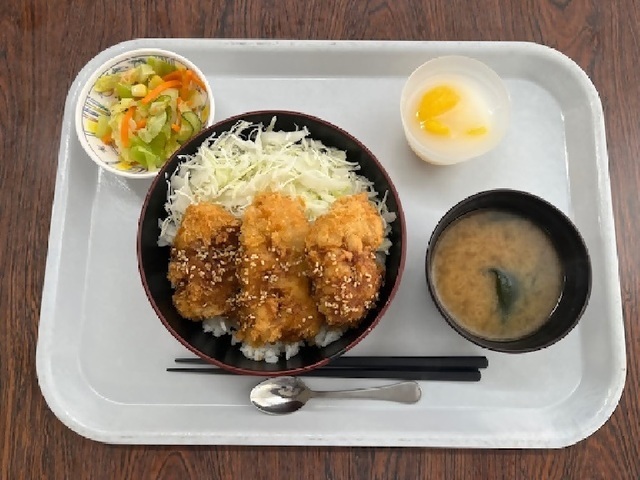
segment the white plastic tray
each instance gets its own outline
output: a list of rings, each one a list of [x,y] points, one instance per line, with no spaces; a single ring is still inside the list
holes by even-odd
[[[612,414],[623,390],[626,366],[623,324],[602,108],[597,92],[585,73],[567,57],[544,46],[522,43],[353,42],[254,41],[142,39],[119,44],[99,54],[77,75],[65,105],[37,350],[37,370],[41,389],[51,409],[66,425],[83,436],[111,443],[183,444],[434,446],[508,448],[556,448],[572,444],[594,433]],[[74,133],[72,116],[79,91],[93,69],[110,57],[136,47],[161,47],[179,52],[200,66],[215,90],[218,120],[249,110],[276,108],[305,111],[337,124],[361,139],[380,158],[398,187],[408,224],[408,260],[399,293],[381,323],[351,354],[388,355],[432,355],[485,354],[490,362],[480,384],[422,382],[423,396],[418,405],[402,406],[360,401],[318,401],[292,416],[270,417],[253,410],[247,395],[256,378],[165,373],[173,358],[187,353],[162,326],[146,300],[137,272],[135,249],[136,225],[141,204],[150,181],[121,179],[98,169],[84,153]],[[584,236],[593,262],[593,291],[589,306],[577,329],[559,343],[540,352],[518,355],[501,354],[482,350],[457,335],[439,316],[426,291],[423,263],[427,239],[440,216],[451,206],[472,193],[496,187],[518,188],[542,196],[570,215]],[[442,54],[467,54],[490,64],[506,81],[513,103],[512,123],[501,147],[485,157],[454,167],[433,167],[418,161],[405,144],[399,114],[400,91],[408,74],[424,61]],[[313,388],[340,388],[381,382],[310,378]]]

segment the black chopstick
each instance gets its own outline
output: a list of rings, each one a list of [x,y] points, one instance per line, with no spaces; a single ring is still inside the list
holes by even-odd
[[[335,367],[356,368],[388,368],[414,370],[429,369],[437,370],[442,369],[479,369],[488,367],[488,361],[486,357],[480,356],[454,356],[422,357],[392,356],[387,357],[381,356],[342,356],[331,361],[328,365]]]
[[[391,368],[377,369],[348,368],[330,369],[322,366],[321,368],[300,374],[299,376],[306,377],[356,378],[377,379],[413,380],[479,382],[481,378],[481,373],[478,369],[426,370],[419,371],[401,370]],[[231,375],[237,375],[237,374],[226,370],[214,367],[168,367],[167,372],[195,373],[206,374]],[[256,373],[256,377],[262,376]]]
[[[342,368],[367,370],[386,369],[415,371],[426,370],[438,371],[439,370],[451,370],[480,369],[487,368],[488,364],[487,358],[483,356],[362,356],[341,356],[331,361],[325,368],[330,367],[334,369]],[[190,357],[188,358],[176,358],[174,363],[185,364],[207,365],[206,361],[198,357]]]

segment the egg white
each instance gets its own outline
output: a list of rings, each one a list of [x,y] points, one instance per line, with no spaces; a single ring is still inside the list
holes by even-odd
[[[484,150],[495,141],[495,137],[497,133],[495,126],[495,113],[490,101],[490,94],[483,85],[468,76],[452,74],[432,76],[417,88],[406,104],[405,118],[410,119],[409,126],[415,139],[421,143],[424,147],[444,155],[456,157],[463,156],[473,156],[474,152]],[[454,89],[461,97],[457,105],[449,111],[435,118],[450,128],[450,135],[440,135],[429,132],[421,128],[417,114],[420,102],[425,93],[437,86],[448,86]],[[468,129],[485,126],[488,132],[480,135],[470,135],[466,133]]]

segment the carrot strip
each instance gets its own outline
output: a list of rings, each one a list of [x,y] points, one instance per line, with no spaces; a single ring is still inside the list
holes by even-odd
[[[177,124],[175,123],[171,125],[171,129],[175,132],[179,132],[180,130],[180,126]]]
[[[178,80],[172,80],[170,81],[164,82],[152,90],[141,100],[142,104],[148,104],[159,96],[166,89],[175,87],[178,88],[183,84]]]
[[[185,100],[187,99],[189,95],[189,90],[190,82],[189,75],[188,77],[189,70],[183,70],[182,73],[182,86],[180,89],[179,97]]]
[[[136,128],[139,129],[143,128],[145,127],[147,123],[147,119],[146,118],[142,118],[142,119],[136,122]]]
[[[179,80],[183,79],[182,78],[182,70],[176,70],[162,77],[164,81]]]
[[[127,111],[124,116],[121,126],[121,140],[122,144],[125,148],[129,146],[129,123],[132,118],[136,108],[135,106],[131,106]]]
[[[202,88],[202,89],[206,91],[206,87],[204,83],[193,71],[189,70],[188,69],[186,74],[191,81],[192,81]]]
[[[109,145],[111,144],[113,140],[111,134],[109,133],[101,137],[101,141],[106,144]]]

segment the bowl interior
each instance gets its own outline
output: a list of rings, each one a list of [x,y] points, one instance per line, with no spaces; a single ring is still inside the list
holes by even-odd
[[[405,221],[398,195],[387,174],[369,150],[344,131],[317,118],[293,112],[270,111],[247,113],[221,122],[203,131],[187,143],[169,160],[153,183],[143,205],[138,230],[138,255],[139,269],[146,292],[152,305],[165,325],[176,338],[195,353],[212,363],[240,373],[270,375],[291,373],[320,366],[358,343],[375,325],[392,299],[399,284],[405,257]],[[167,271],[170,251],[169,247],[157,247],[159,233],[158,220],[167,216],[164,207],[168,188],[166,180],[176,169],[180,162],[179,154],[186,155],[194,154],[203,141],[214,133],[218,134],[228,130],[240,119],[255,123],[260,122],[266,125],[277,115],[276,130],[291,130],[306,126],[312,138],[347,152],[347,158],[360,164],[360,174],[371,180],[380,196],[388,191],[387,204],[389,211],[397,213],[397,219],[391,223],[390,239],[392,243],[386,262],[386,271],[376,307],[371,310],[357,328],[349,330],[338,340],[323,348],[304,346],[294,358],[286,360],[282,357],[277,363],[258,362],[245,358],[237,346],[232,346],[228,335],[216,338],[212,334],[203,332],[201,323],[187,320],[179,315],[172,303],[172,289],[167,278]]]
[[[444,215],[436,227],[430,239],[426,257],[426,272],[428,288],[437,308],[447,321],[456,331],[469,340],[483,347],[498,351],[512,353],[533,351],[549,346],[564,337],[578,322],[588,302],[591,289],[591,265],[586,245],[573,223],[558,209],[544,200],[529,193],[505,189],[484,192],[471,196],[455,206]],[[434,248],[441,234],[451,223],[467,213],[484,208],[489,208],[512,212],[529,219],[538,225],[550,238],[559,256],[564,274],[564,282],[559,302],[547,321],[536,331],[529,335],[519,339],[504,341],[489,340],[475,335],[462,327],[440,302],[433,282],[432,269]]]
[[[132,178],[150,178],[155,176],[159,171],[150,171],[141,166],[134,167],[129,170],[124,170],[117,167],[119,162],[117,148],[112,145],[106,145],[93,133],[90,123],[97,121],[100,115],[108,114],[110,106],[117,101],[115,94],[98,93],[95,89],[95,84],[100,77],[123,72],[145,62],[148,57],[155,57],[178,67],[187,68],[195,72],[207,87],[205,92],[199,85],[194,87],[206,95],[206,102],[201,110],[206,110],[208,114],[203,124],[208,126],[212,123],[214,112],[213,98],[210,87],[204,75],[196,66],[186,59],[172,52],[156,49],[144,49],[121,54],[101,66],[91,77],[79,95],[76,113],[76,133],[84,149],[94,162],[104,169],[121,176]]]

